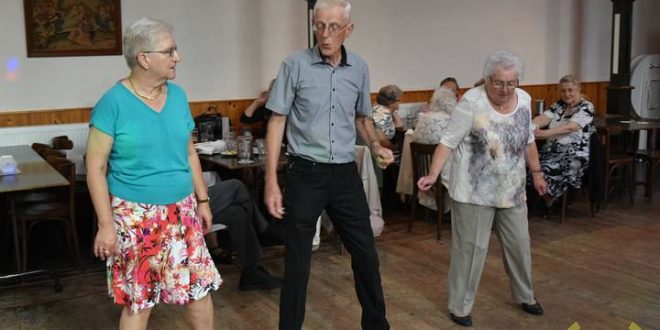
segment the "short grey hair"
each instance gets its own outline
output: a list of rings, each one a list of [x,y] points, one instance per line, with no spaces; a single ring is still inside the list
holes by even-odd
[[[450,89],[445,87],[440,87],[435,90],[431,99],[429,102],[429,111],[434,112],[438,112],[443,111],[449,114],[451,114],[453,110],[457,103],[456,96],[454,92]]]
[[[347,0],[318,0],[315,4],[313,12],[315,17],[317,12],[318,11],[336,7],[340,7],[344,9],[345,14],[345,18],[350,22],[351,14],[351,3]]]
[[[129,68],[132,69],[137,65],[137,56],[139,52],[153,50],[153,49],[163,35],[172,33],[173,27],[169,24],[162,21],[146,17],[144,17],[139,19],[126,28],[123,38],[123,51],[126,62]]]
[[[488,80],[489,77],[494,73],[497,68],[500,68],[506,70],[514,69],[517,74],[517,78],[519,81],[523,79],[524,73],[524,65],[520,57],[512,53],[503,50],[499,50],[490,54],[486,59],[484,65],[483,76],[484,80]]]
[[[378,93],[376,102],[383,106],[389,106],[394,103],[400,100],[400,97],[403,93],[399,87],[395,85],[388,85],[381,88]]]

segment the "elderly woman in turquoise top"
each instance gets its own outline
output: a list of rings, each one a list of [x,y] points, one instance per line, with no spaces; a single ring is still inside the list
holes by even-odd
[[[148,18],[142,18],[127,28],[123,39],[124,55],[130,70],[128,77],[120,80],[102,96],[92,111],[87,151],[87,180],[99,224],[93,248],[96,256],[107,261],[108,290],[115,303],[124,305],[119,328],[146,329],[152,307],[161,302],[186,305],[189,325],[196,329],[213,329],[213,307],[208,292],[219,288],[222,280],[212,261],[204,242],[203,235],[210,228],[212,217],[208,202],[207,188],[202,178],[200,163],[191,140],[191,132],[194,126],[185,93],[180,87],[167,81],[175,78],[177,64],[181,59],[172,32],[172,27],[166,23]]]

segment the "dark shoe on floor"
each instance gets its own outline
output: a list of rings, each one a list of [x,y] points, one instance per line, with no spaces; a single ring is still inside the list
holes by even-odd
[[[266,270],[263,267],[259,266],[250,270],[244,270],[241,275],[239,282],[239,290],[243,291],[258,290],[268,290],[278,288],[282,285],[282,278],[272,275]]]
[[[466,327],[471,327],[472,325],[472,320],[470,315],[465,316],[461,317],[457,316],[452,313],[450,313],[450,317],[453,322],[461,326]]]
[[[545,312],[537,299],[535,304],[531,304],[522,303],[521,305],[523,310],[527,313],[534,315],[541,315]]]

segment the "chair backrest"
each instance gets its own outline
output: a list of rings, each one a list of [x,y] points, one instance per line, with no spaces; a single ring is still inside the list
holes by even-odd
[[[53,137],[52,141],[53,147],[54,149],[63,150],[69,150],[73,148],[73,141],[68,138],[68,136],[64,135],[65,136],[61,136]]]
[[[428,174],[430,170],[432,162],[432,158],[436,148],[437,144],[423,144],[415,142],[410,143],[412,163],[413,173],[413,191],[416,196],[418,192],[417,182],[420,178]],[[441,183],[440,177],[436,182],[436,186],[439,187]]]

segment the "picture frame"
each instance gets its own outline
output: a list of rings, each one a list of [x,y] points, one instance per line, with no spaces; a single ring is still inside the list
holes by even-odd
[[[27,57],[89,56],[104,55],[122,55],[122,32],[120,0],[24,0],[24,11],[26,32],[27,52]]]

